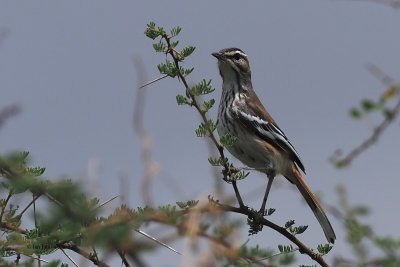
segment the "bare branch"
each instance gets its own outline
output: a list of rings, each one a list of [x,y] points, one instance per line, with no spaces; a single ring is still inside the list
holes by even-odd
[[[142,160],[145,166],[145,174],[142,180],[142,185],[141,183],[142,191],[141,189],[143,200],[145,205],[149,206],[153,205],[150,192],[150,184],[152,179],[158,172],[158,164],[152,160],[151,146],[151,138],[144,126],[143,117],[144,111],[144,107],[146,100],[146,90],[137,90],[136,95],[134,108],[133,115],[133,124],[134,130],[141,142],[142,146],[141,154],[142,156]],[[138,81],[138,85],[142,84],[146,79],[146,74],[143,67],[144,63],[138,58],[134,58],[133,61],[135,69],[137,73]],[[156,80],[149,83],[155,82]]]
[[[12,104],[0,109],[0,128],[4,125],[7,120],[21,112],[21,110],[19,106],[15,104]]]
[[[368,1],[380,4],[391,6],[393,8],[400,8],[400,1],[398,0],[351,0],[354,1]]]
[[[378,141],[379,138],[386,129],[396,118],[400,112],[400,97],[398,97],[398,101],[393,108],[388,110],[390,115],[385,116],[385,119],[377,126],[373,130],[372,134],[358,146],[356,147],[340,160],[335,159],[335,156],[331,157],[337,166],[347,166],[358,156]],[[388,91],[392,91],[399,96],[400,89],[400,85],[396,84],[392,78],[387,75],[381,70],[376,66],[372,64],[368,64],[367,67],[370,72],[381,81],[384,85],[388,87]]]

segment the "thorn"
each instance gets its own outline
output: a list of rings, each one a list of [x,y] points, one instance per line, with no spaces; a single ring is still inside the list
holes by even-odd
[[[149,85],[158,81],[167,77],[169,76],[167,75],[163,75],[165,76],[162,76],[151,81],[139,87],[139,89],[143,88]]]
[[[60,248],[61,250],[68,259],[77,267],[79,267],[79,265],[68,255],[64,249]]]
[[[104,202],[97,207],[95,208],[98,209],[107,204],[115,199],[119,197],[119,195],[116,196]]]
[[[182,255],[182,254],[173,248],[162,242],[155,238],[140,230],[134,230],[141,234],[148,238],[149,238],[159,244],[180,255]]]

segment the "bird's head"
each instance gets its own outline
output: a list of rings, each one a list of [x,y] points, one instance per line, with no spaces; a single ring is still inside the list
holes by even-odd
[[[237,48],[227,48],[221,50],[217,52],[211,54],[218,59],[218,64],[221,76],[222,76],[223,80],[229,79],[234,77],[238,78],[250,78],[251,74],[250,66],[248,61],[247,56],[241,49]]]

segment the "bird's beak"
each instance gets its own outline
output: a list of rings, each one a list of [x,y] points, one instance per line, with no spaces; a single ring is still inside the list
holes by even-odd
[[[212,56],[216,57],[218,60],[223,60],[223,56],[222,53],[217,52],[213,52],[215,53],[212,53]]]

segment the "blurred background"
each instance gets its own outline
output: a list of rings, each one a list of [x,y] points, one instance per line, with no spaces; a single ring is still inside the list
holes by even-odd
[[[300,153],[307,172],[306,180],[314,192],[319,192],[325,205],[335,206],[339,204],[337,185],[345,185],[350,203],[370,206],[371,214],[364,219],[380,235],[398,235],[398,209],[400,181],[398,172],[399,126],[397,122],[386,130],[377,143],[354,161],[349,168],[338,170],[328,160],[339,149],[346,153],[370,136],[372,129],[380,120],[378,115],[357,122],[349,117],[349,109],[365,98],[378,98],[387,87],[366,69],[366,64],[374,64],[395,79],[399,80],[400,10],[384,2],[335,0],[327,1],[209,1],[194,2],[172,1],[100,1],[93,2],[71,1],[2,1],[0,7],[0,109],[14,103],[21,111],[0,128],[0,154],[23,149],[30,151],[33,165],[46,167],[45,177],[56,180],[67,177],[81,181],[93,196],[106,200],[120,194],[118,199],[108,205],[109,211],[124,202],[133,207],[144,206],[142,185],[145,169],[141,155],[141,142],[133,128],[133,113],[139,85],[161,76],[156,66],[166,58],[154,52],[152,41],[143,34],[147,23],[153,21],[167,29],[178,25],[184,28],[179,36],[180,46],[193,45],[197,48],[183,65],[196,67],[188,80],[194,84],[203,78],[211,79],[216,90],[213,95],[219,102],[221,83],[216,61],[210,54],[226,47],[239,47],[248,55],[252,70],[253,85],[261,100]],[[214,193],[215,171],[208,163],[209,149],[207,141],[196,136],[194,131],[200,122],[198,114],[187,106],[177,106],[175,96],[183,91],[183,86],[175,79],[166,78],[141,90],[145,91],[143,123],[151,138],[152,159],[156,162],[155,175],[150,182],[150,198],[155,206],[203,197]],[[279,225],[293,218],[298,224],[309,225],[309,229],[299,238],[312,248],[326,241],[318,223],[297,192],[282,178],[277,178],[267,204],[278,210],[271,219]],[[267,181],[264,175],[254,172],[238,185],[245,202],[255,208],[259,207]],[[326,259],[331,263],[335,257],[352,257],[352,252],[346,244],[341,221],[328,213],[337,235],[337,243]],[[240,240],[267,247],[289,242],[267,227],[256,236],[247,237],[246,225]],[[162,247],[156,253],[145,255],[145,261],[151,266],[178,266],[182,261],[181,257]],[[307,257],[298,255],[298,264],[314,264]],[[141,77],[137,74],[134,62],[142,62]],[[223,183],[225,193],[233,193],[231,186]],[[177,249],[182,250],[184,242],[170,244]],[[216,119],[217,104],[209,114]],[[372,249],[371,254],[380,252]]]

